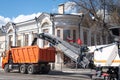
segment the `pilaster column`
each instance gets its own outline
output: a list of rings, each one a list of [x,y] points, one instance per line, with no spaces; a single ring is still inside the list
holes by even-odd
[[[83,43],[84,43],[83,37],[84,39],[83,34],[83,28],[81,26],[80,33],[80,37]]]
[[[9,41],[9,35],[6,35],[6,50],[10,49],[9,48],[9,43],[10,39]]]
[[[30,46],[33,40],[33,32],[30,32],[28,36],[29,36],[28,39],[29,39],[28,44]]]
[[[53,33],[53,27],[48,28],[49,30],[48,34],[49,33],[53,35],[54,31]],[[55,35],[55,34],[54,33],[54,35]]]
[[[59,70],[62,71],[63,67],[63,62],[64,56],[63,58],[63,53],[59,51],[57,51],[57,54],[55,56],[55,61],[56,59],[55,64],[55,70]]]
[[[13,32],[13,41],[12,46],[16,46],[16,34],[17,33]]]
[[[92,34],[91,34],[91,30],[91,29],[87,31],[89,31],[88,34],[88,45],[91,46],[91,35],[94,35]]]
[[[43,46],[43,40],[42,39],[38,39],[38,45],[41,49]],[[42,33],[42,28],[39,28],[39,33]]]
[[[24,46],[24,41],[25,41],[24,37],[24,33],[22,33],[21,36],[22,40],[21,38],[21,46]]]

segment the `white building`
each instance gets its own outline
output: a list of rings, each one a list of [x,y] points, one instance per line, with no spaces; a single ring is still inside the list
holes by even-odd
[[[26,46],[31,45],[33,38],[34,40],[35,34],[36,33],[40,33],[45,32],[50,34],[55,35],[59,37],[64,40],[67,40],[67,36],[68,38],[69,36],[75,40],[76,40],[80,37],[83,43],[83,44],[91,46],[92,45],[102,44],[103,43],[102,38],[102,33],[98,30],[100,29],[96,29],[84,27],[79,25],[80,23],[81,17],[79,15],[65,14],[54,14],[42,13],[39,17],[35,17],[35,18],[30,20],[18,23],[14,23],[10,22],[8,23],[4,26],[6,30],[6,39],[4,36],[4,38],[6,41],[6,46],[4,48],[9,49],[11,45],[12,46]],[[55,67],[57,69],[61,69],[64,65],[64,61],[66,56],[61,52],[59,52],[56,54],[56,58]],[[39,40],[37,43],[38,46],[41,47],[45,47],[49,46],[48,42],[47,41]],[[106,42],[107,40],[107,34],[106,36]],[[1,36],[0,36],[1,39],[3,37]],[[74,41],[73,43],[75,43]],[[3,50],[5,49],[1,49]]]
[[[5,50],[5,33],[3,33],[3,32],[0,28],[0,57],[2,56],[1,53],[3,53]],[[0,58],[0,63],[1,61],[1,59],[3,58]],[[0,65],[1,67],[1,63]]]

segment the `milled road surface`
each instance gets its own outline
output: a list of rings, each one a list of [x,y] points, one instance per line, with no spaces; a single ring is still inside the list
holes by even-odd
[[[78,70],[66,70],[62,72],[60,71],[52,71],[48,73],[50,74],[31,74],[33,75],[29,74],[23,74],[19,73],[16,71],[10,73],[6,73],[2,70],[0,70],[0,80],[91,80],[90,77],[90,75],[91,71],[89,70],[80,69]]]

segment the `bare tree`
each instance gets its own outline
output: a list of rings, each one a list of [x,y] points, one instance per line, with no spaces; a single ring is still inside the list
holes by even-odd
[[[84,11],[84,13],[88,13],[91,17],[94,17],[97,22],[96,23],[101,26],[101,23],[103,28],[109,28],[107,26],[108,22],[113,23],[117,23],[117,25],[120,21],[120,5],[119,7],[120,0],[71,0],[69,1],[73,1],[80,7],[80,11]],[[102,17],[97,14],[98,10],[103,10]],[[110,16],[108,17],[110,17],[109,20],[106,21],[106,17]]]
[[[83,25],[87,23],[87,27],[89,24],[90,28],[91,26],[97,28],[97,27],[101,28],[102,36],[103,41],[105,41],[106,32],[108,32],[108,28],[112,25],[110,24],[120,25],[120,7],[119,3],[120,5],[120,0],[69,0],[74,2],[80,7],[79,10],[80,11],[92,17],[93,19],[94,17],[94,21],[87,19],[83,19],[88,21],[85,21],[85,23],[83,23]],[[98,12],[101,14],[100,16],[98,13]],[[87,16],[86,18],[88,18]]]

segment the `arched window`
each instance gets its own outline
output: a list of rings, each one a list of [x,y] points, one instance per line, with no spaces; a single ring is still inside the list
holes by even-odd
[[[27,34],[24,35],[25,39],[25,46],[28,46],[28,39],[29,35]]]
[[[8,34],[14,33],[13,32],[13,30],[11,28],[8,32]]]
[[[42,31],[45,33],[49,33],[49,27],[50,27],[48,23],[46,21],[42,26]],[[49,42],[45,40],[43,42],[43,47],[48,47]]]
[[[46,28],[49,27],[49,23],[46,22],[42,24],[42,28]]]
[[[8,32],[9,36],[8,35],[9,44],[8,42],[8,47],[11,47],[13,43],[13,33],[12,35],[13,31],[11,28]]]

